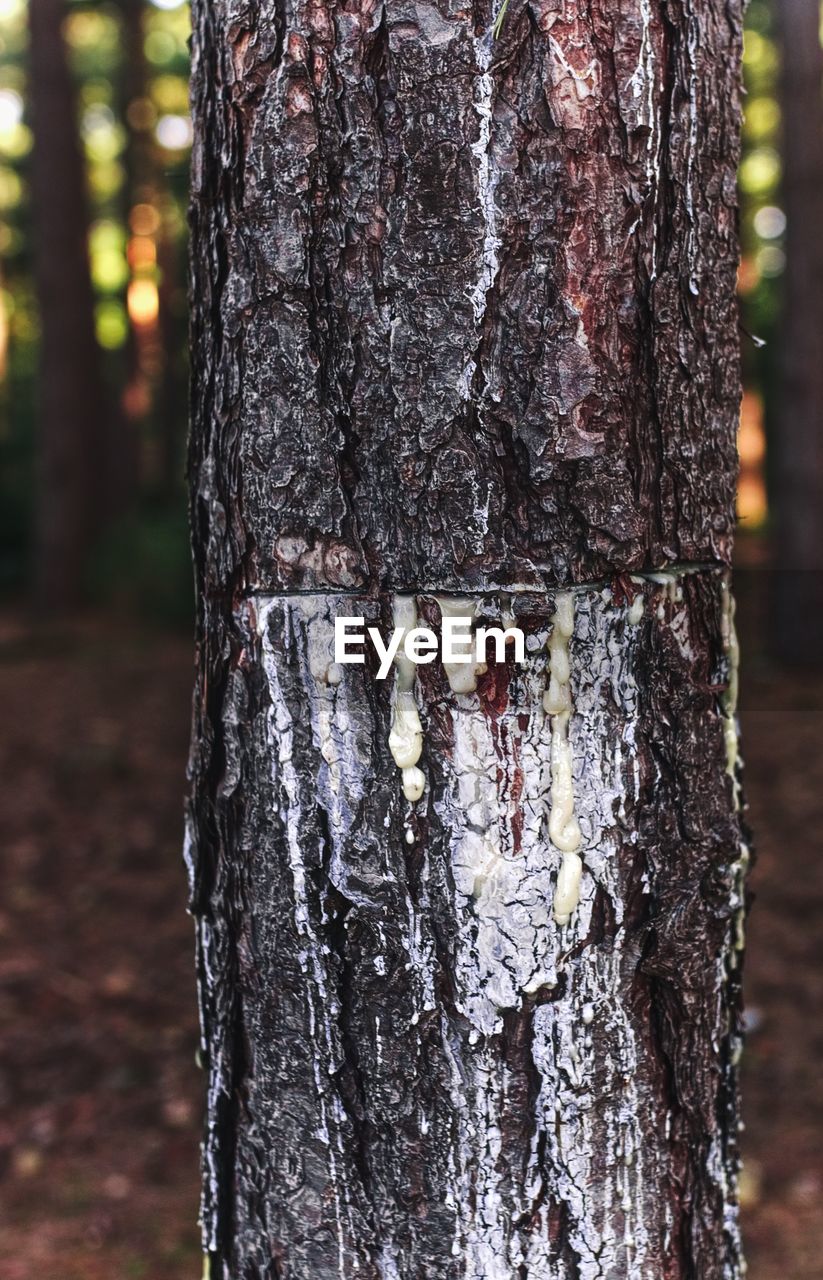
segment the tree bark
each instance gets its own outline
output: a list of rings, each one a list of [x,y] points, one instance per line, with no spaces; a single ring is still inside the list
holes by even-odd
[[[775,638],[778,655],[791,662],[820,663],[823,652],[823,245],[817,229],[823,224],[823,58],[820,39],[820,6],[818,0],[780,0],[777,5],[782,63],[780,86],[782,125],[783,196],[787,220],[786,249],[787,253],[780,332],[781,379],[779,393],[777,430],[774,437],[777,529]]]
[[[96,483],[104,442],[104,403],[99,354],[94,327],[93,297],[88,258],[88,217],[83,160],[79,142],[74,96],[61,29],[66,7],[61,0],[31,0],[29,7],[30,37],[30,85],[34,130],[31,182],[35,248],[35,270],[41,330],[40,360],[38,470],[35,545],[35,592],[40,600],[58,608],[76,604],[80,596],[87,557],[100,516],[101,495]]]
[[[203,1233],[212,1278],[706,1278],[742,1275],[735,1200],[740,957],[745,865],[736,747],[736,650],[729,590],[739,379],[735,301],[740,5],[512,3],[495,42],[491,9],[397,0],[390,5],[194,4],[191,509],[198,590],[198,662],[186,852],[197,932],[208,1115],[204,1152]],[[331,661],[334,617],[360,614],[389,628],[393,611],[437,625],[444,593],[481,618],[515,619],[529,637],[526,665],[491,661],[474,688],[456,692],[441,662],[418,668],[412,688]],[[408,801],[389,735],[410,695],[422,719],[424,794]],[[579,901],[562,921],[557,882],[570,857],[555,821],[571,793],[583,866]],[[554,770],[568,747],[572,782],[564,801]],[[568,632],[569,681],[559,680]]]

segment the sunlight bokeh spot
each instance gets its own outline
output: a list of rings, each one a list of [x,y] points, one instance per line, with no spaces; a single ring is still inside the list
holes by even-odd
[[[128,285],[127,300],[129,318],[136,327],[147,327],[152,325],[156,322],[159,311],[159,299],[157,287],[153,281],[146,279],[135,279]]]

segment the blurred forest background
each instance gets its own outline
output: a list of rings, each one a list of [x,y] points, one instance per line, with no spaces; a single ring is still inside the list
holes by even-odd
[[[158,619],[190,622],[191,588],[183,480],[187,404],[186,207],[191,126],[188,113],[188,7],[177,0],[63,4],[56,0],[33,0],[30,18],[24,0],[0,0],[0,454],[0,590],[13,597],[27,591],[43,604],[132,603]]]
[[[0,0],[0,696],[5,716],[0,751],[0,799],[4,814],[0,924],[0,1197],[0,1272],[10,1280],[180,1279],[200,1273],[196,1217],[200,1106],[192,951],[179,849],[190,687],[192,595],[184,477],[187,391],[186,286],[186,191],[191,130],[187,93],[189,15],[181,0]],[[810,1280],[823,1274],[823,1111],[820,932],[823,915],[823,746],[820,733],[823,691],[823,109],[818,0],[752,0],[747,15],[740,289],[745,388],[741,419],[737,590],[745,656],[742,710],[750,815],[759,851],[749,949],[743,1195],[751,1280]]]

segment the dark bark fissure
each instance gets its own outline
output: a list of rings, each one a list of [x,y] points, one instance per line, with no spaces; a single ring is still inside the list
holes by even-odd
[[[34,587],[38,603],[58,610],[76,606],[84,591],[88,557],[99,531],[107,504],[106,462],[109,444],[106,437],[106,411],[99,350],[94,327],[94,301],[88,253],[89,222],[84,161],[80,140],[74,89],[62,29],[67,10],[63,0],[32,0],[29,9],[30,49],[30,86],[34,133],[31,175],[35,241],[35,273],[41,332],[39,357],[38,466],[34,538]]]

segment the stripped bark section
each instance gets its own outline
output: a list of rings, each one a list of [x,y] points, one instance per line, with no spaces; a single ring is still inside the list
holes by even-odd
[[[231,625],[232,671],[212,730],[223,763],[209,825],[194,812],[193,891],[199,922],[205,1042],[210,1052],[210,1130],[206,1145],[205,1232],[216,1276],[505,1278],[738,1276],[740,1263],[735,1223],[735,1057],[738,975],[727,961],[736,927],[733,892],[741,835],[725,753],[724,581],[715,573],[578,588],[570,649],[572,709],[569,731],[584,870],[580,907],[561,929],[550,909],[561,856],[549,840],[551,722],[543,706],[553,597],[540,593],[482,597],[477,612],[490,620],[511,612],[528,637],[526,665],[491,662],[475,693],[453,694],[440,663],[419,667],[415,693],[424,732],[425,793],[410,804],[388,747],[393,681],[377,682],[368,666],[332,671],[334,616],[354,613],[391,627],[392,599],[325,595],[256,597],[237,606]],[[434,616],[435,600],[419,596],[421,616]]]

